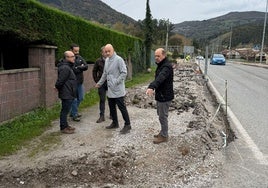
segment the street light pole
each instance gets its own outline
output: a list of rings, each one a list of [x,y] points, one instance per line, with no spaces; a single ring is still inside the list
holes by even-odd
[[[262,61],[263,50],[264,44],[265,32],[266,26],[267,14],[267,10],[268,0],[267,0],[266,5],[265,17],[264,22],[263,32],[262,41],[261,49],[260,56],[260,63],[262,63]]]
[[[232,53],[231,55],[231,50],[232,36],[232,27],[231,25],[231,29],[229,43],[229,57],[228,55],[229,61],[230,61]]]

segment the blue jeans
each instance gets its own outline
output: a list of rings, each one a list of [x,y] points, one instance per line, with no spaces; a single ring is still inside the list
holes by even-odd
[[[157,101],[157,115],[159,116],[159,120],[161,125],[161,129],[160,134],[164,137],[168,137],[168,118],[169,106],[171,105],[171,101],[163,102],[161,102]]]
[[[83,84],[78,84],[77,89],[77,98],[74,99],[72,104],[71,107],[71,111],[70,113],[72,117],[73,117],[77,116],[78,112],[78,109],[80,104],[84,98],[84,89]]]
[[[73,99],[62,99],[62,101],[61,99],[62,103],[60,115],[60,130],[61,130],[65,129],[68,125],[67,118],[69,111],[70,113],[71,106],[73,102]]]

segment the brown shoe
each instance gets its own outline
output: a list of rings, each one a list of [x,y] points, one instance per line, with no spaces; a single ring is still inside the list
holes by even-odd
[[[75,130],[75,128],[70,126],[66,127],[70,130]]]
[[[167,142],[168,140],[168,138],[166,137],[161,136],[163,135],[159,135],[158,137],[154,139],[153,143],[156,144],[158,144],[163,142]]]
[[[67,126],[66,128],[60,131],[64,134],[73,134],[74,132],[74,130],[70,130]]]
[[[98,120],[97,119],[96,123],[100,123],[104,121],[105,121],[105,120],[104,116],[100,116]]]
[[[154,135],[154,138],[157,138],[162,135],[160,133],[156,135]]]

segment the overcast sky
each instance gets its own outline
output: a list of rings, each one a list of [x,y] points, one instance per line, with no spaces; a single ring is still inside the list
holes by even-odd
[[[221,16],[230,12],[239,11],[237,12],[252,11],[257,11],[266,12],[266,4],[267,0],[150,0],[150,6],[152,17],[155,19],[169,19],[173,24],[180,23],[184,21],[204,20],[216,17]],[[145,18],[146,8],[146,0],[101,0],[105,3],[114,9],[136,20],[142,20]]]

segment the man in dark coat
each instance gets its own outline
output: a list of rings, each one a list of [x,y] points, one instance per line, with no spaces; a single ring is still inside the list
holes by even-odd
[[[155,51],[155,59],[157,66],[156,72],[155,75],[155,80],[149,84],[149,85],[146,92],[147,95],[152,96],[155,92],[155,99],[157,102],[157,112],[161,126],[161,130],[158,135],[154,135],[154,139],[153,143],[157,144],[168,141],[168,113],[171,102],[174,98],[173,81],[173,75],[174,77],[173,69],[171,64],[167,59],[165,50],[162,48],[160,48]]]
[[[105,47],[103,46],[101,49],[101,57],[98,59],[96,61],[93,68],[92,73],[93,78],[96,84],[99,81],[103,73],[105,63],[106,55],[105,51]],[[99,104],[100,117],[99,118],[96,122],[96,123],[100,123],[104,121],[105,121],[105,109],[106,93],[108,88],[107,87],[107,82],[106,80],[102,86],[98,88],[98,94],[100,99]]]
[[[62,104],[60,115],[60,128],[61,132],[66,134],[70,134],[74,133],[75,128],[72,127],[68,125],[67,118],[68,114],[70,111],[73,100],[77,97],[77,85],[76,76],[73,71],[73,66],[75,61],[75,57],[73,52],[71,51],[67,51],[65,52],[64,53],[64,59],[59,63],[58,64],[58,76],[57,80],[55,84],[55,87],[58,91],[58,96],[61,100]]]

